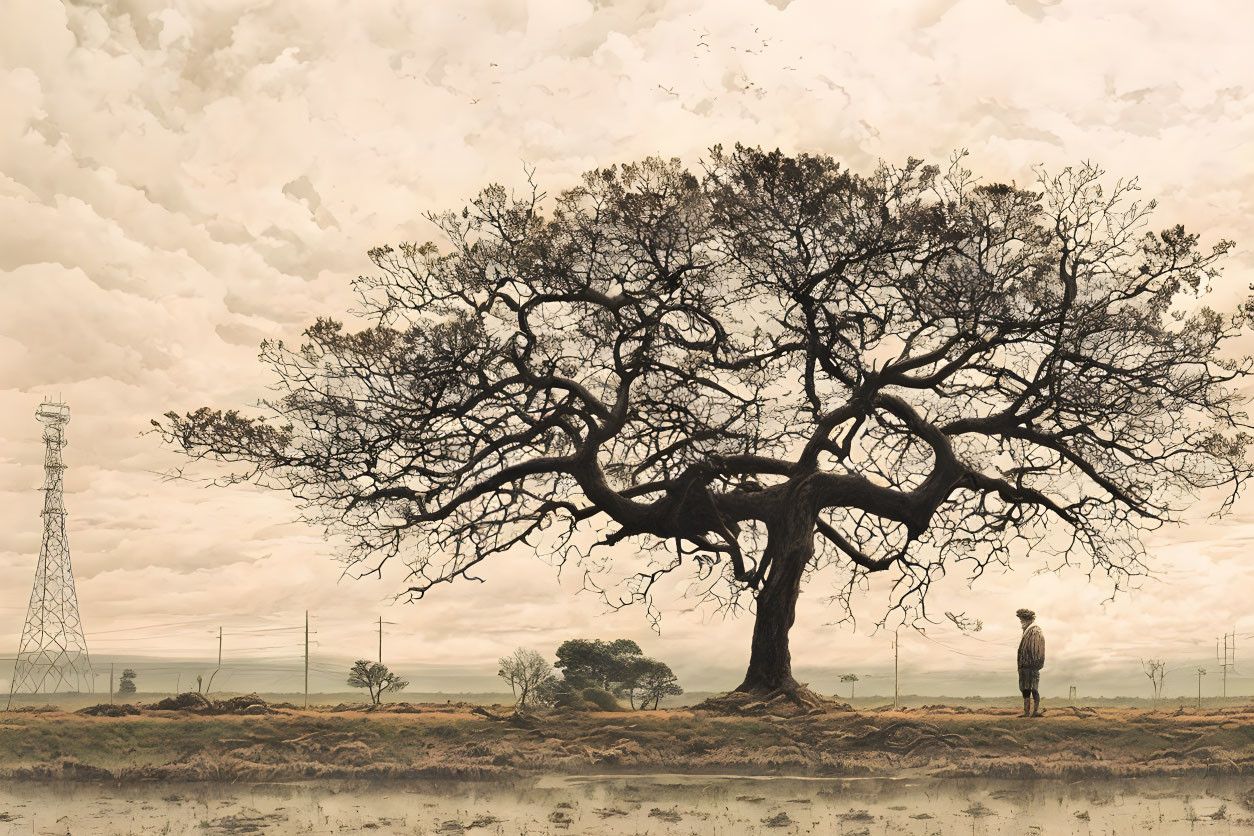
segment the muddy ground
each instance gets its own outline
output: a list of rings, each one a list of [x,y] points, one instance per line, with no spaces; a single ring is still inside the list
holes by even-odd
[[[632,774],[628,776],[522,778],[500,781],[419,780],[395,782],[323,780],[288,783],[164,783],[0,782],[0,835],[138,836],[195,833],[204,836],[371,833],[380,836],[574,836],[694,836],[788,836],[806,834],[841,836],[1095,836],[1099,834],[1226,836],[1253,830],[1246,778],[1136,778],[1068,782],[994,779],[936,779],[782,778]]]
[[[93,713],[27,709],[0,714],[0,776],[13,779],[213,781],[285,781],[318,778],[500,778],[544,774],[631,773],[747,774],[827,777],[917,775],[942,777],[1067,778],[1163,775],[1248,775],[1254,773],[1254,705],[1207,712],[1072,708],[1050,710],[1043,718],[1023,719],[1010,709],[973,710],[948,706],[864,712],[841,710],[790,717],[773,715],[729,716],[694,710],[605,713],[571,712],[518,717],[473,706],[392,704],[379,711],[351,705],[309,711],[239,698],[221,714],[211,707],[111,709]]]

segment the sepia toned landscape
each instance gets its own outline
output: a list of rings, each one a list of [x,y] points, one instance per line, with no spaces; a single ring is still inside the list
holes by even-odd
[[[1254,541],[1254,67],[1248,57],[1254,7],[1231,0],[1200,6],[1068,0],[931,0],[862,4],[799,0],[300,0],[8,0],[0,6],[0,654],[0,835],[384,833],[427,834],[1090,836],[1254,833],[1254,578],[1248,557]]]
[[[72,811],[76,833],[201,831],[219,833],[367,831],[381,833],[799,833],[1024,833],[1022,817],[1058,816],[1053,825],[1025,832],[1086,833],[1099,828],[1138,833],[1239,832],[1253,825],[1254,705],[1205,711],[1049,706],[1046,719],[1017,719],[1012,709],[954,706],[774,714],[714,715],[702,710],[500,714],[501,706],[388,703],[375,710],[360,704],[305,710],[248,696],[206,703],[187,697],[187,710],[102,705],[70,712],[28,707],[7,714],[0,730],[4,789],[0,791],[0,817],[13,834],[55,822],[44,810]]]

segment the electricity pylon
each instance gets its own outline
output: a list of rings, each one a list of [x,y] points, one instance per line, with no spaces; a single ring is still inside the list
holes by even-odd
[[[66,442],[64,429],[69,421],[69,407],[62,403],[44,402],[37,408],[36,417],[44,425],[45,461],[43,536],[31,597],[16,659],[9,697],[10,704],[14,693],[56,693],[63,690],[72,691],[94,690],[86,641],[79,614],[66,529],[66,514],[63,498],[63,465],[61,451]]]

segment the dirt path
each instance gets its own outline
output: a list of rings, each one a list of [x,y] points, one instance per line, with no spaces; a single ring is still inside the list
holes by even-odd
[[[904,711],[838,712],[788,718],[771,716],[722,716],[690,711],[549,714],[511,721],[500,712],[472,713],[473,706],[400,706],[386,712],[268,709],[271,713],[207,714],[191,710],[147,710],[115,717],[53,711],[19,711],[0,715],[0,776],[16,779],[219,781],[288,781],[315,778],[503,777],[555,773],[659,772],[816,776],[898,775],[905,773],[944,777],[1069,778],[1145,775],[1254,775],[1254,706],[1207,713],[1078,708],[1051,711],[1041,719],[1023,719],[1006,710],[975,711],[942,706]]]

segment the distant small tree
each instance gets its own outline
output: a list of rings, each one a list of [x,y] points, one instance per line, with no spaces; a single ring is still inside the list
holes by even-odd
[[[498,675],[508,683],[516,700],[516,708],[520,710],[546,700],[549,695],[549,682],[556,679],[547,660],[537,651],[524,648],[517,648],[512,655],[500,658]]]
[[[133,669],[124,669],[121,675],[118,688],[118,694],[132,694],[136,693],[136,687],[135,683],[136,673]]]
[[[842,683],[846,682],[850,683],[850,699],[854,698],[856,686],[856,682],[859,681],[859,677],[853,673],[841,675],[840,680]]]
[[[627,680],[631,666],[643,658],[643,652],[637,643],[629,639],[603,640],[572,639],[563,643],[556,652],[557,660],[554,666],[562,670],[566,680],[576,687],[595,687],[614,692]]]
[[[1154,705],[1157,706],[1161,696],[1165,674],[1165,663],[1161,660],[1149,659],[1151,660],[1142,660],[1143,671],[1151,681]]]
[[[384,692],[397,692],[408,686],[409,682],[388,670],[387,666],[380,663],[372,663],[367,660],[358,660],[350,670],[347,682],[352,687],[368,689],[373,705],[381,704],[381,697]]]
[[[683,695],[683,689],[677,683],[677,678],[667,664],[651,658],[643,657],[631,663],[625,680],[619,691],[627,696],[632,707],[647,710],[651,707],[656,710],[662,697],[670,695]]]

